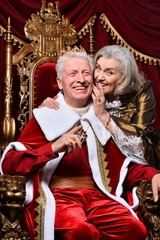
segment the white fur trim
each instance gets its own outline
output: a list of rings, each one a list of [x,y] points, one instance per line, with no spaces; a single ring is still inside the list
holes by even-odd
[[[102,123],[96,116],[94,112],[93,105],[91,102],[88,112],[81,117],[81,122],[89,122],[91,125],[98,139],[103,146],[105,145],[110,138],[111,136],[110,132],[106,129]]]
[[[126,158],[122,166],[120,171],[120,175],[119,182],[116,189],[116,196],[120,197],[122,195],[123,189],[122,185],[127,174],[128,170],[128,166],[131,161],[131,160],[130,158]]]
[[[98,159],[97,152],[97,148],[92,146],[96,146],[96,141],[94,135],[94,134],[90,128],[88,131],[87,145],[88,145],[89,162],[92,170],[93,177],[96,183],[101,190],[108,196],[112,199],[118,202],[124,206],[129,209],[129,210],[133,215],[134,216],[138,219],[137,215],[136,214],[125,200],[119,196],[115,196],[109,193],[105,188],[103,184],[99,169],[99,165],[97,159]],[[122,187],[122,182],[121,184],[121,189]]]
[[[8,151],[14,148],[18,151],[20,151],[17,149],[26,150],[25,146],[21,143],[19,142],[11,142],[7,147],[3,153],[2,156],[0,163],[0,171],[2,175],[4,174],[2,168],[2,164],[5,156]]]
[[[48,141],[51,141],[59,137],[74,127],[76,123],[80,120],[80,118],[75,112],[73,115],[73,110],[64,102],[63,95],[59,93],[59,96],[56,101],[59,103],[59,109],[57,110],[51,109],[46,107],[38,108],[34,109],[33,112],[34,116],[41,128],[45,136]],[[63,106],[62,104],[63,102]]]
[[[134,160],[128,157],[127,157],[124,162],[121,168],[119,182],[116,189],[116,195],[117,197],[121,197],[121,196],[123,192],[123,183],[128,172],[128,167],[131,162],[139,163],[138,159],[137,162],[134,158]],[[136,194],[136,187],[134,187],[132,191],[133,197],[133,205],[130,207],[134,210],[136,210],[136,207],[137,209],[139,205],[139,201],[138,198]]]
[[[133,197],[133,205],[130,207],[135,211],[139,206],[139,201],[138,197],[136,193],[137,187],[135,186],[132,191]]]
[[[1,159],[0,166],[0,170],[2,175],[4,174],[2,168],[2,164],[5,157],[5,156],[9,150],[14,149],[17,151],[23,151],[27,150],[25,146],[22,143],[18,142],[11,142],[7,147],[4,152]],[[32,179],[30,178],[31,179],[27,179],[26,184],[26,190],[25,203],[26,205],[30,203],[33,199],[33,188]]]
[[[95,116],[92,102],[90,105],[89,111],[81,117],[70,108],[65,102],[63,96],[63,95],[60,91],[57,101],[59,104],[59,109],[57,110],[51,109],[46,107],[34,109],[33,112],[34,116],[41,128],[45,136],[48,141],[51,141],[59,137],[70,130],[78,124],[82,120],[86,121],[91,124],[98,138],[102,145],[105,145],[111,135],[110,133],[104,126],[99,119]],[[84,130],[86,130],[85,127]]]
[[[46,206],[45,215],[44,234],[44,240],[53,240],[54,238],[54,226],[55,214],[55,210],[56,204],[55,206],[55,201],[54,197],[49,188],[49,185],[50,179],[57,166],[62,158],[64,154],[65,153],[60,153],[58,157],[54,159],[49,161],[45,166],[42,176],[42,186],[45,193],[47,199]]]

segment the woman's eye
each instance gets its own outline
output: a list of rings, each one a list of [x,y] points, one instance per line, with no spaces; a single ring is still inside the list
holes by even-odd
[[[95,66],[95,69],[100,71],[101,70],[99,66]]]
[[[112,71],[108,71],[105,73],[109,76],[114,74],[114,72]]]

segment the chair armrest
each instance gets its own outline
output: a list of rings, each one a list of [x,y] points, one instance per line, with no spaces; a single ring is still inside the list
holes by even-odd
[[[25,184],[26,180],[24,176],[20,176],[0,175],[0,239],[4,239],[21,240],[29,240],[28,233],[22,231],[21,223],[22,219],[24,205],[25,195]]]
[[[157,240],[160,239],[160,192],[159,195],[159,199],[157,203],[154,202],[153,197],[153,193],[151,184],[152,183],[147,180],[142,180],[139,184],[138,188],[137,189],[137,197],[138,195],[140,205],[139,208],[140,211],[146,227],[151,237],[151,239]]]

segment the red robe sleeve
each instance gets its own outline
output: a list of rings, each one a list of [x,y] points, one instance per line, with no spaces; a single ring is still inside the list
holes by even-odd
[[[144,179],[146,179],[150,181],[151,183],[152,178],[155,174],[160,173],[160,171],[154,168],[149,166],[150,165],[143,164],[139,164],[131,163],[129,166],[128,173],[126,178],[125,183],[128,189],[129,188],[133,188],[136,184],[137,186],[138,182]]]
[[[2,164],[2,169],[4,173],[4,174],[17,175],[26,175],[44,166],[46,162],[54,158],[55,158],[55,156],[53,152],[51,147],[51,143],[47,141],[37,122],[33,116],[24,129],[18,141],[22,143],[28,149],[24,151],[17,151],[14,149],[10,150],[6,155]]]

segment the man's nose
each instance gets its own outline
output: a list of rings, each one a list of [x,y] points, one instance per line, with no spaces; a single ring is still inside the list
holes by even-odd
[[[83,74],[84,73],[79,73],[78,77],[78,81],[81,82],[85,82],[85,78]]]

